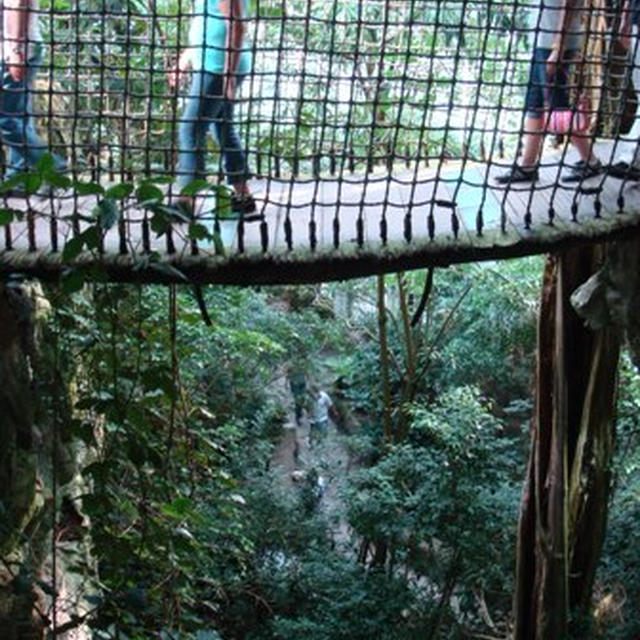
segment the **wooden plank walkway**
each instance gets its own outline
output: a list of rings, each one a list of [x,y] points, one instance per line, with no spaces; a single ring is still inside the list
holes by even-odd
[[[609,238],[640,231],[640,187],[606,176],[593,178],[578,187],[558,181],[563,170],[552,155],[546,158],[535,189],[529,185],[497,186],[492,178],[505,167],[450,162],[416,172],[407,170],[319,180],[257,180],[253,184],[263,222],[241,223],[226,220],[221,223],[221,239],[224,250],[210,239],[195,241],[188,238],[188,224],[173,225],[169,244],[166,237],[142,232],[148,220],[140,209],[124,202],[126,220],[106,231],[99,250],[81,253],[73,263],[102,266],[110,280],[166,281],[180,278],[170,265],[191,281],[245,284],[326,281],[405,269],[550,252],[577,243]],[[56,278],[65,266],[60,255],[65,242],[88,225],[73,214],[89,214],[96,205],[97,196],[47,198],[7,199],[7,206],[26,211],[25,219],[0,229],[0,272],[16,271],[45,278]],[[213,230],[212,197],[197,206],[197,221]],[[599,155],[606,159],[609,146],[600,144]],[[570,154],[564,163],[574,161]]]

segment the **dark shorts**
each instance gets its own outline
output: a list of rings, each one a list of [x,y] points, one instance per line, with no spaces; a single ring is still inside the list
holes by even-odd
[[[528,116],[536,118],[541,117],[546,109],[569,108],[570,101],[568,81],[572,62],[576,56],[576,50],[569,50],[564,53],[564,63],[558,66],[554,78],[548,78],[546,71],[546,62],[552,50],[544,48],[536,48],[534,50],[525,102],[525,109]]]

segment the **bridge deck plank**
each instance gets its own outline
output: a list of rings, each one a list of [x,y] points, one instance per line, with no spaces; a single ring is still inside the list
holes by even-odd
[[[248,280],[268,281],[270,277],[264,269],[281,269],[277,280],[287,281],[286,269],[300,268],[290,279],[296,281],[330,279],[434,263],[440,264],[544,252],[567,244],[574,237],[582,240],[640,227],[640,189],[607,176],[595,177],[578,187],[560,182],[563,171],[552,157],[546,159],[534,188],[529,184],[499,187],[493,179],[504,167],[455,162],[444,163],[439,167],[395,170],[390,174],[379,171],[365,176],[350,175],[318,180],[255,180],[254,187],[267,232],[267,252],[263,251],[263,225],[252,223],[242,224],[244,256],[239,256],[239,228],[236,222],[224,222],[226,256],[217,256],[212,241],[198,241],[198,258],[192,256],[192,243],[187,236],[187,225],[174,225],[172,235],[175,252],[168,256],[166,237],[150,234],[151,250],[174,265],[205,270],[199,277],[203,281],[237,281],[241,277],[227,274],[244,260],[250,262]],[[78,213],[89,217],[98,200],[93,196],[26,200],[7,199],[7,207],[29,211],[35,221],[30,230],[26,220],[10,224],[11,252],[6,234],[0,234],[0,272],[15,269],[17,257],[31,254],[34,273],[45,264],[50,272],[61,271],[60,255],[51,252],[51,220],[55,217],[58,252],[73,235],[73,219]],[[100,261],[118,265],[120,278],[126,279],[126,273],[144,253],[142,227],[145,213],[132,203],[126,203],[126,256],[119,259],[121,240],[117,226],[105,232],[102,257],[82,256],[84,262]],[[195,210],[199,221],[212,229],[211,197]],[[339,250],[334,249],[335,221],[339,221]],[[310,253],[311,225],[315,226],[316,248]],[[619,213],[618,200],[624,194],[624,216]],[[80,219],[75,225],[84,231],[90,222]],[[291,251],[287,242],[286,226],[291,229]],[[554,211],[553,225],[548,224],[550,206]],[[597,219],[595,205],[599,202],[602,220]],[[386,238],[381,237],[381,220],[386,226]],[[482,225],[478,227],[478,210],[482,210]],[[406,237],[408,220],[410,224],[410,243]],[[564,162],[573,162],[570,154]]]

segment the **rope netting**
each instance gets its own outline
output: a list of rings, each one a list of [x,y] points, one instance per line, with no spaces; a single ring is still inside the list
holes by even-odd
[[[277,235],[284,250],[382,242],[481,236],[490,229],[521,232],[566,218],[573,221],[634,210],[635,152],[638,136],[634,126],[637,31],[633,4],[602,0],[330,0],[5,0],[3,12],[4,74],[0,123],[3,145],[5,249],[58,250],[71,238],[82,236],[77,248],[148,252],[156,247],[158,235],[168,252],[219,250],[215,236],[222,220],[239,218],[233,247],[242,252],[252,232],[261,251],[274,249]],[[21,210],[29,210],[26,222],[19,222]]]

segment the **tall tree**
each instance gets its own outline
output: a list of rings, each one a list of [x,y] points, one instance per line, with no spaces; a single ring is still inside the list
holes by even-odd
[[[34,453],[34,396],[30,370],[31,328],[31,303],[22,290],[0,283],[0,397],[0,505],[3,514],[0,529],[0,551],[3,561],[0,574],[0,627],[8,640],[31,640],[42,636],[42,624],[31,615],[37,598],[23,563],[6,560],[20,547],[21,535],[37,510],[35,501],[37,478],[36,457]],[[18,551],[13,559],[21,557]]]
[[[589,246],[549,257],[545,268],[538,331],[538,356],[534,414],[531,432],[531,451],[521,506],[518,536],[516,590],[514,602],[516,623],[515,640],[561,639],[574,630],[569,615],[588,612],[595,572],[604,539],[610,478],[610,465],[614,441],[614,413],[616,390],[616,374],[620,348],[617,330],[605,327],[596,331],[586,328],[570,305],[570,294],[591,276],[602,262],[603,250],[601,246]]]

